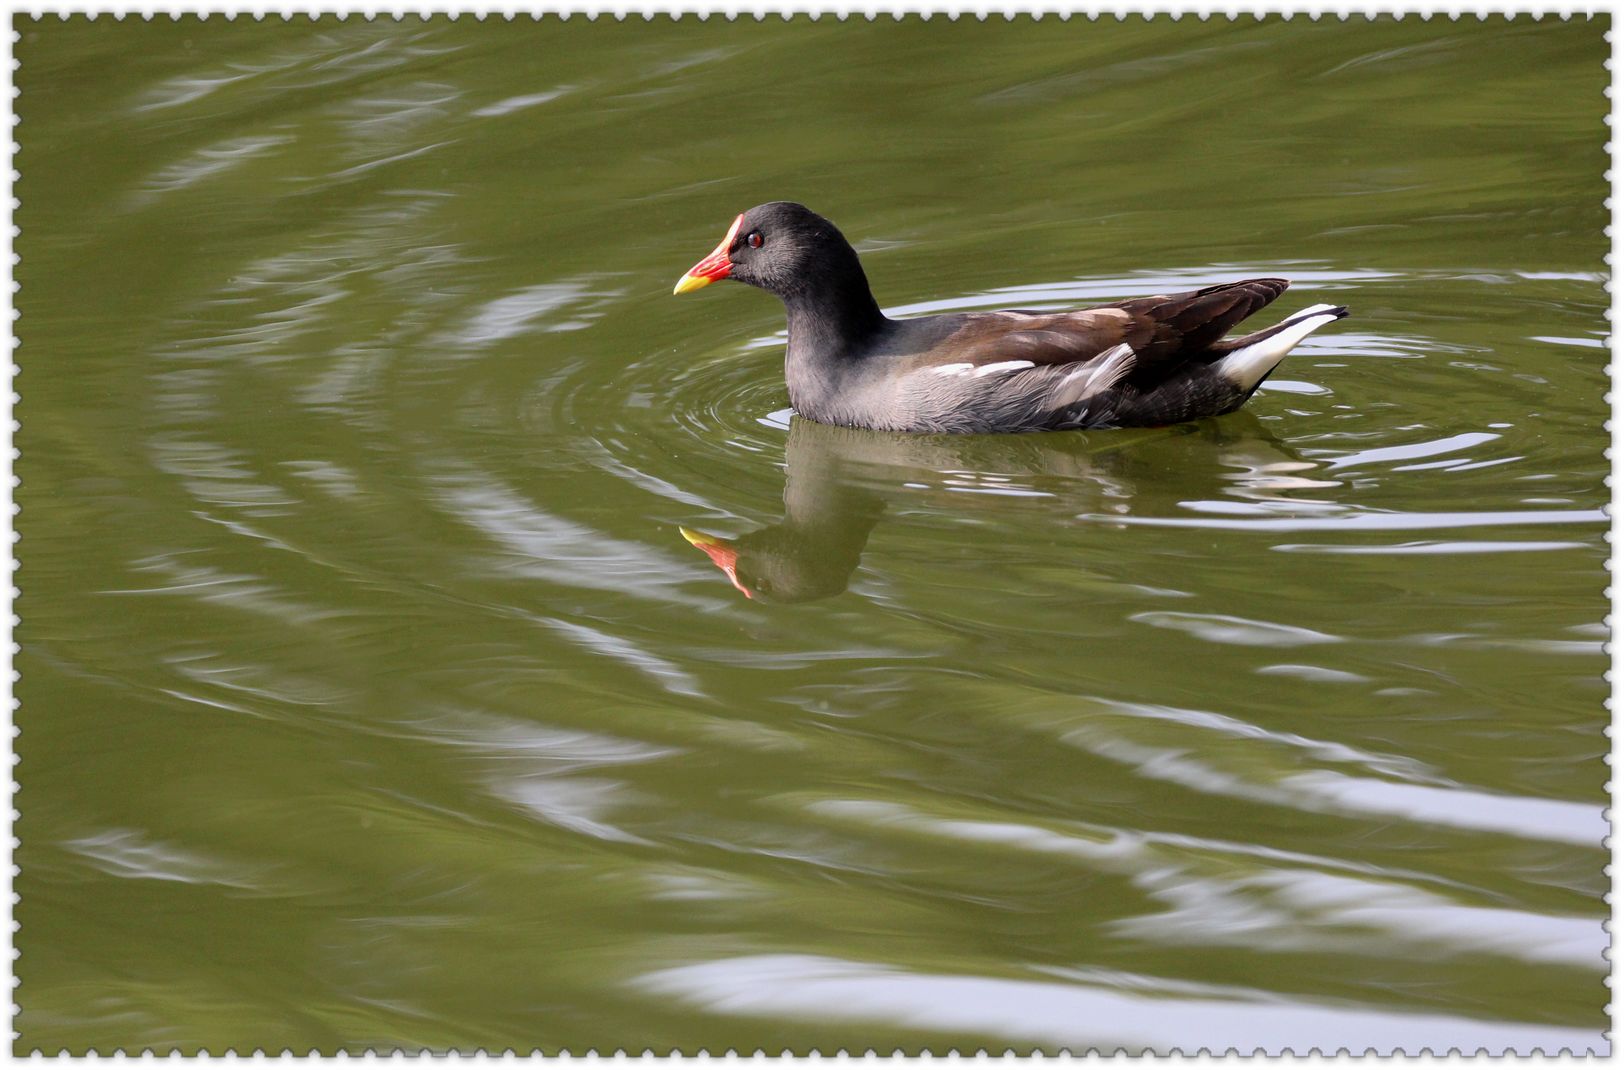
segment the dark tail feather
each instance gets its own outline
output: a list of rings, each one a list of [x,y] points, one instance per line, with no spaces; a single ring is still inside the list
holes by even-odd
[[[1122,302],[1117,305],[1135,316],[1144,316],[1176,333],[1178,350],[1200,351],[1219,341],[1231,328],[1275,300],[1290,286],[1289,280],[1282,278],[1257,278],[1207,287],[1202,289],[1169,296],[1143,298]]]

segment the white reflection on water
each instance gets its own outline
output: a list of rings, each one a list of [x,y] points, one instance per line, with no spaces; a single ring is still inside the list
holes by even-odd
[[[471,114],[477,117],[494,117],[550,102],[577,88],[569,85],[564,85],[548,91],[509,97],[491,104],[475,109]]]
[[[1232,645],[1290,647],[1341,642],[1338,637],[1301,627],[1224,615],[1158,611],[1151,611],[1131,615],[1128,619],[1153,626],[1183,631],[1208,641]]]
[[[1601,807],[1576,802],[1494,794],[1458,786],[1437,787],[1350,776],[1326,770],[1298,773],[1279,782],[1277,787],[1299,796],[1312,809],[1368,815],[1387,815],[1460,828],[1512,834],[1547,841],[1599,847],[1610,829]]]
[[[1360,674],[1313,665],[1285,663],[1257,668],[1255,671],[1261,675],[1275,675],[1292,677],[1316,683],[1351,684],[1366,684],[1371,682],[1371,678]]]
[[[445,337],[441,343],[455,351],[467,352],[482,349],[502,341],[536,331],[560,332],[588,328],[600,313],[588,311],[578,312],[573,318],[548,320],[552,313],[590,301],[600,304],[620,296],[623,290],[596,288],[585,279],[535,285],[485,302],[474,309],[465,325]]]
[[[544,773],[526,776],[510,776],[492,780],[490,787],[495,794],[531,812],[544,821],[560,828],[601,840],[645,845],[650,842],[609,822],[604,815],[629,801],[625,785],[613,780],[577,777],[559,778]]]
[[[211,76],[177,76],[151,89],[143,102],[134,106],[133,110],[139,112],[177,107],[195,102],[226,86],[251,78],[257,72],[251,70],[238,73],[224,73]]]
[[[461,91],[444,83],[421,81],[397,87],[387,94],[357,97],[343,101],[331,109],[343,135],[336,147],[346,159],[362,159],[376,151],[377,146],[406,144],[418,139],[426,127],[442,125],[450,117],[451,107],[462,95]]]
[[[457,143],[457,139],[449,139],[435,143],[367,160],[353,166],[336,171],[325,177],[331,180],[349,179],[389,165],[418,157],[452,145]]]
[[[1138,516],[1102,514],[1081,514],[1075,519],[1125,525],[1219,529],[1239,531],[1314,531],[1337,532],[1364,531],[1394,531],[1552,524],[1606,524],[1608,515],[1601,509],[1542,510],[1440,513],[1352,511],[1333,517],[1281,517],[1234,502],[1184,502],[1184,507],[1192,510],[1242,514],[1234,519]]]
[[[1283,552],[1362,555],[1440,555],[1554,551],[1584,549],[1588,544],[1569,541],[1488,541],[1476,542],[1432,540],[1388,545],[1367,546],[1323,544],[1279,544],[1271,548]]]
[[[1483,432],[1468,432],[1425,442],[1393,446],[1379,447],[1330,458],[1326,463],[1327,468],[1333,469],[1404,460],[1411,460],[1455,452],[1498,439],[1500,435]]]
[[[293,600],[275,583],[259,575],[228,572],[208,565],[194,565],[181,561],[178,554],[160,554],[136,561],[131,566],[132,571],[158,574],[161,578],[159,586],[100,590],[97,594],[122,596],[143,595],[177,595],[271,617],[293,625],[306,625],[345,615],[344,611],[322,608]]]
[[[537,618],[539,622],[589,653],[610,658],[653,679],[659,686],[676,693],[702,698],[705,693],[696,678],[672,662],[645,650],[625,638],[585,625],[552,618]]]
[[[504,549],[508,554],[495,569],[507,575],[532,577],[574,587],[614,591],[666,603],[710,606],[714,602],[685,594],[681,589],[690,575],[691,562],[626,539],[617,538],[550,513],[506,485],[469,467],[432,480],[447,513]]]
[[[1417,888],[1392,882],[1338,875],[1311,869],[1274,869],[1217,880],[1166,867],[1146,867],[1133,881],[1174,907],[1162,913],[1116,921],[1108,927],[1114,932],[1176,946],[1195,944],[1238,947],[1255,951],[1314,952],[1421,960],[1443,956],[1486,955],[1587,969],[1602,975],[1608,939],[1600,918],[1543,915],[1522,911],[1471,906]]]
[[[1606,338],[1585,338],[1554,336],[1537,336],[1530,336],[1530,340],[1568,346],[1603,349],[1607,347]]]
[[[1063,732],[1060,739],[1098,756],[1132,766],[1139,775],[1176,784],[1198,792],[1242,798],[1297,810],[1365,817],[1400,817],[1419,822],[1471,830],[1509,834],[1544,841],[1599,847],[1609,828],[1600,807],[1583,803],[1494,794],[1459,786],[1437,787],[1342,774],[1326,770],[1290,774],[1274,780],[1257,779],[1222,768],[1191,752],[1187,743],[1174,748],[1135,742],[1092,727]]]
[[[1418,957],[1491,956],[1604,971],[1608,937],[1597,918],[1482,907],[1418,887],[1409,881],[1424,881],[1452,891],[1459,890],[1425,874],[1379,871],[1367,864],[1265,848],[1243,843],[1153,833],[1068,822],[1065,831],[1016,822],[939,817],[905,805],[865,800],[819,800],[806,805],[807,812],[844,824],[893,832],[905,830],[924,837],[1070,859],[1097,871],[1122,875],[1168,909],[1105,923],[1108,930],[1158,942],[1242,947],[1255,951],[1322,951],[1414,962]]]
[[[1214,711],[1184,708],[1171,705],[1102,700],[1102,704],[1124,716],[1108,722],[1098,717],[1090,717],[1088,726],[1075,731],[1092,731],[1113,726],[1121,729],[1136,728],[1143,722],[1158,722],[1193,729],[1219,737],[1238,740],[1249,740],[1257,751],[1284,749],[1294,769],[1299,761],[1347,763],[1370,771],[1403,778],[1408,781],[1448,784],[1447,780],[1432,774],[1422,762],[1406,756],[1374,752],[1337,742],[1273,729]]]
[[[677,749],[602,734],[542,725],[469,711],[455,711],[415,719],[402,726],[412,735],[465,749],[480,759],[486,790],[552,825],[601,840],[640,844],[648,841],[610,822],[607,814],[630,801],[630,788],[615,779],[574,775],[582,771],[651,761],[679,753]]]
[[[633,986],[720,1014],[798,1017],[817,1022],[869,1022],[879,1026],[986,1033],[1030,1043],[1165,1053],[1200,1049],[1307,1053],[1311,1049],[1419,1053],[1422,1049],[1533,1053],[1592,1053],[1606,1050],[1600,1034],[1578,1029],[1285,1001],[1243,989],[1229,990],[1228,998],[1198,999],[1185,996],[1148,995],[1089,984],[909,972],[892,966],[809,955],[750,955],[650,971],[632,980]],[[1269,1046],[1260,1050],[1258,1036],[1269,1036]]]
[[[293,141],[292,135],[267,135],[229,138],[196,152],[174,163],[166,165],[146,180],[132,199],[132,207],[151,203],[163,195],[185,189],[230,170],[270,151]]]
[[[419,44],[428,34],[403,35],[391,20],[373,21],[353,19],[330,31],[301,41],[293,48],[282,46],[244,54],[203,73],[180,75],[163,81],[144,92],[131,109],[136,112],[161,111],[195,103],[240,82],[260,98],[273,98],[283,93],[362,78],[453,49]]]
[[[193,496],[206,503],[231,508],[259,509],[297,504],[300,499],[280,486],[253,481],[255,459],[238,449],[181,432],[154,434],[149,440],[152,463],[159,470],[177,477]]]
[[[271,661],[259,662],[248,661],[231,652],[202,649],[184,649],[163,655],[162,661],[175,672],[208,691],[224,692],[261,710],[242,710],[259,717],[272,716],[271,710],[285,715],[290,707],[296,710],[333,709],[355,700],[354,692],[318,676],[292,671]],[[181,696],[193,701],[209,701],[193,696]]]
[[[150,838],[135,829],[111,828],[92,835],[65,841],[63,846],[93,862],[97,868],[114,877],[178,882],[192,884],[212,884],[248,890],[258,890],[262,887],[263,868],[232,863]]]

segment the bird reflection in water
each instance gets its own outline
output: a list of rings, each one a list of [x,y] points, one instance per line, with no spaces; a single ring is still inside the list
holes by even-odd
[[[1337,508],[1333,503],[1281,493],[1337,485],[1304,475],[1320,465],[1293,456],[1256,418],[1244,414],[1161,429],[975,436],[880,432],[823,425],[795,416],[787,438],[783,520],[734,539],[683,527],[681,537],[707,555],[747,599],[795,604],[829,598],[846,590],[872,532],[891,502],[933,488],[982,491],[952,496],[956,511],[1009,510],[1012,496],[1045,501],[1056,523],[1078,523],[1077,514],[1126,512],[1138,498],[1153,499],[1153,509],[1176,509],[1179,502],[1225,495],[1251,502],[1262,511],[1272,503],[1298,512]]]
[[[901,433],[869,432],[818,424],[796,417],[792,422],[787,446],[783,520],[732,541],[682,527],[682,537],[705,553],[745,597],[783,603],[807,602],[830,597],[845,591],[872,531],[886,507],[886,500],[861,469],[866,465],[887,465],[900,443],[921,437]]]

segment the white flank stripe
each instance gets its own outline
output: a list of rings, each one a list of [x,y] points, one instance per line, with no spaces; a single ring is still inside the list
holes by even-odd
[[[1125,342],[1106,350],[1096,359],[1069,373],[1056,385],[1064,386],[1081,377],[1086,377],[1087,381],[1076,396],[1082,397],[1115,384],[1131,367],[1134,352]]]
[[[975,377],[980,377],[997,372],[1006,372],[1020,370],[1035,367],[1034,362],[1025,360],[1015,360],[990,364],[982,366],[973,373]]]
[[[1135,356],[1134,350],[1124,342],[1116,346],[1106,352],[1105,357],[1097,366],[1088,386],[1090,392],[1101,391],[1114,385],[1132,369]]]
[[[1309,334],[1320,327],[1337,319],[1335,315],[1320,313],[1304,318],[1285,321],[1289,325],[1272,336],[1234,351],[1216,363],[1215,370],[1242,388],[1249,390],[1259,382],[1299,343]]]
[[[935,374],[951,376],[960,376],[965,374],[974,366],[969,363],[958,363],[941,366],[933,370]]]

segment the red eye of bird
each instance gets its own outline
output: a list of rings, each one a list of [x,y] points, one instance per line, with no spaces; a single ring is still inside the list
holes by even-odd
[[[760,248],[763,243],[762,235],[758,232],[753,232],[748,235],[746,241],[750,248]]]

